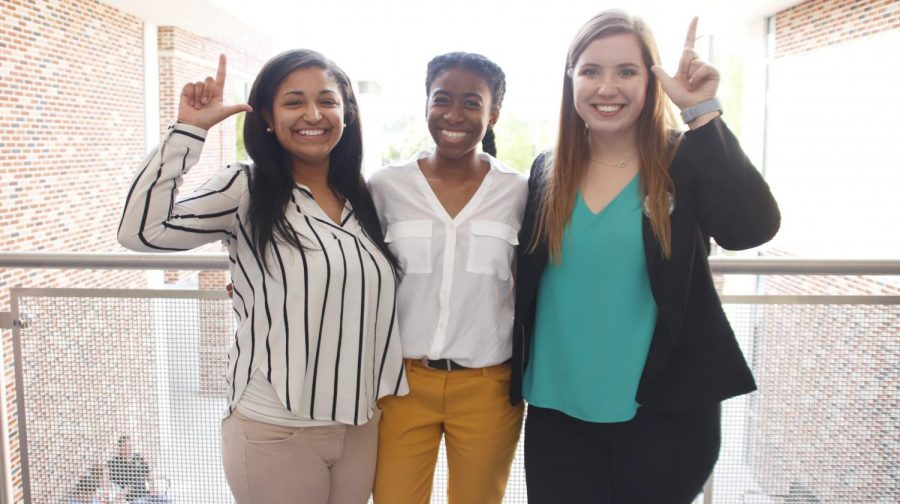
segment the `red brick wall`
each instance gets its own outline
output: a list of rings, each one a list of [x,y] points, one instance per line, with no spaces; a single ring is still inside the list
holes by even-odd
[[[145,152],[143,36],[143,21],[94,0],[38,1],[5,0],[0,3],[0,251],[120,252],[115,236],[125,192]],[[229,99],[244,98],[244,84],[255,74],[268,55],[267,48],[241,45],[240,50],[223,41],[209,40],[176,28],[162,27],[158,29],[160,78],[160,123],[164,129],[175,117],[178,93],[184,83],[213,75],[219,52],[229,54]],[[28,270],[0,268],[0,312],[9,310],[9,288],[16,286],[133,288],[147,285],[143,271]],[[235,158],[235,121],[234,117],[211,132],[200,162],[182,186],[188,191]],[[2,331],[3,363],[16,499],[21,498],[17,417],[10,331]],[[205,285],[225,284],[225,274],[206,275]]]
[[[101,252],[118,250],[115,235],[123,195],[134,167],[144,155],[142,28],[140,20],[92,1],[46,2],[25,2],[13,0],[0,3],[0,105],[0,249],[8,251],[84,251]],[[61,272],[49,270],[0,270],[0,310],[8,309],[8,287],[20,285],[128,286],[140,281],[144,275],[132,272]]]
[[[92,1],[30,2],[11,0],[0,3],[0,188],[0,251],[110,251],[118,249],[115,238],[122,193],[144,152],[143,131],[142,23],[138,19]],[[0,270],[0,310],[7,311],[10,286],[89,286],[120,287],[134,285],[144,279],[141,273],[105,271]],[[18,491],[16,501],[22,497],[11,344],[8,331],[4,331],[5,379],[14,483]]]
[[[896,0],[809,0],[776,14],[775,53],[776,58],[799,52],[808,51],[885,31],[900,29],[900,3]]]

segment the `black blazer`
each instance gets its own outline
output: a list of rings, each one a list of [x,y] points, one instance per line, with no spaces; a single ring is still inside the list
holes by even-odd
[[[645,214],[641,224],[651,289],[658,308],[658,317],[636,398],[643,407],[668,411],[694,409],[713,405],[725,399],[756,390],[756,385],[720,303],[708,264],[711,236],[723,249],[738,250],[755,247],[772,239],[780,225],[780,212],[767,184],[742,151],[736,138],[719,118],[685,134],[669,170],[675,188],[675,202],[671,220],[671,258],[666,261]],[[532,253],[527,252],[534,232],[537,207],[541,192],[545,153],[535,159],[529,180],[529,192],[517,253],[516,298],[510,395],[511,404],[522,401],[522,382],[533,333],[538,286],[549,255],[546,243],[540,243]]]

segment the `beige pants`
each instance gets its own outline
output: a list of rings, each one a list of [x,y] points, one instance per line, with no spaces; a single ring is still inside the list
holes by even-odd
[[[358,426],[341,425],[299,428],[280,426],[254,421],[236,412],[222,422],[223,462],[227,480],[237,504],[366,504],[373,485],[377,451],[379,411],[368,423]]]

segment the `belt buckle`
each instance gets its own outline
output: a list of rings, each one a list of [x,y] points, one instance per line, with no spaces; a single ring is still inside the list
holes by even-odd
[[[419,361],[424,367],[428,369],[448,371],[452,371],[451,363],[449,359],[429,359],[426,357],[419,360]],[[442,367],[436,367],[431,365],[432,362],[440,362],[445,365]]]

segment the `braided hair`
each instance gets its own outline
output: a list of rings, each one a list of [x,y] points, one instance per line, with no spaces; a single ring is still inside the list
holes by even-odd
[[[426,80],[426,94],[430,94],[433,83],[443,72],[455,67],[461,67],[478,75],[484,79],[491,91],[492,105],[501,108],[506,89],[505,74],[498,65],[482,55],[476,53],[452,52],[434,57],[427,65]],[[482,141],[482,150],[496,158],[495,134],[492,127],[489,127]]]

